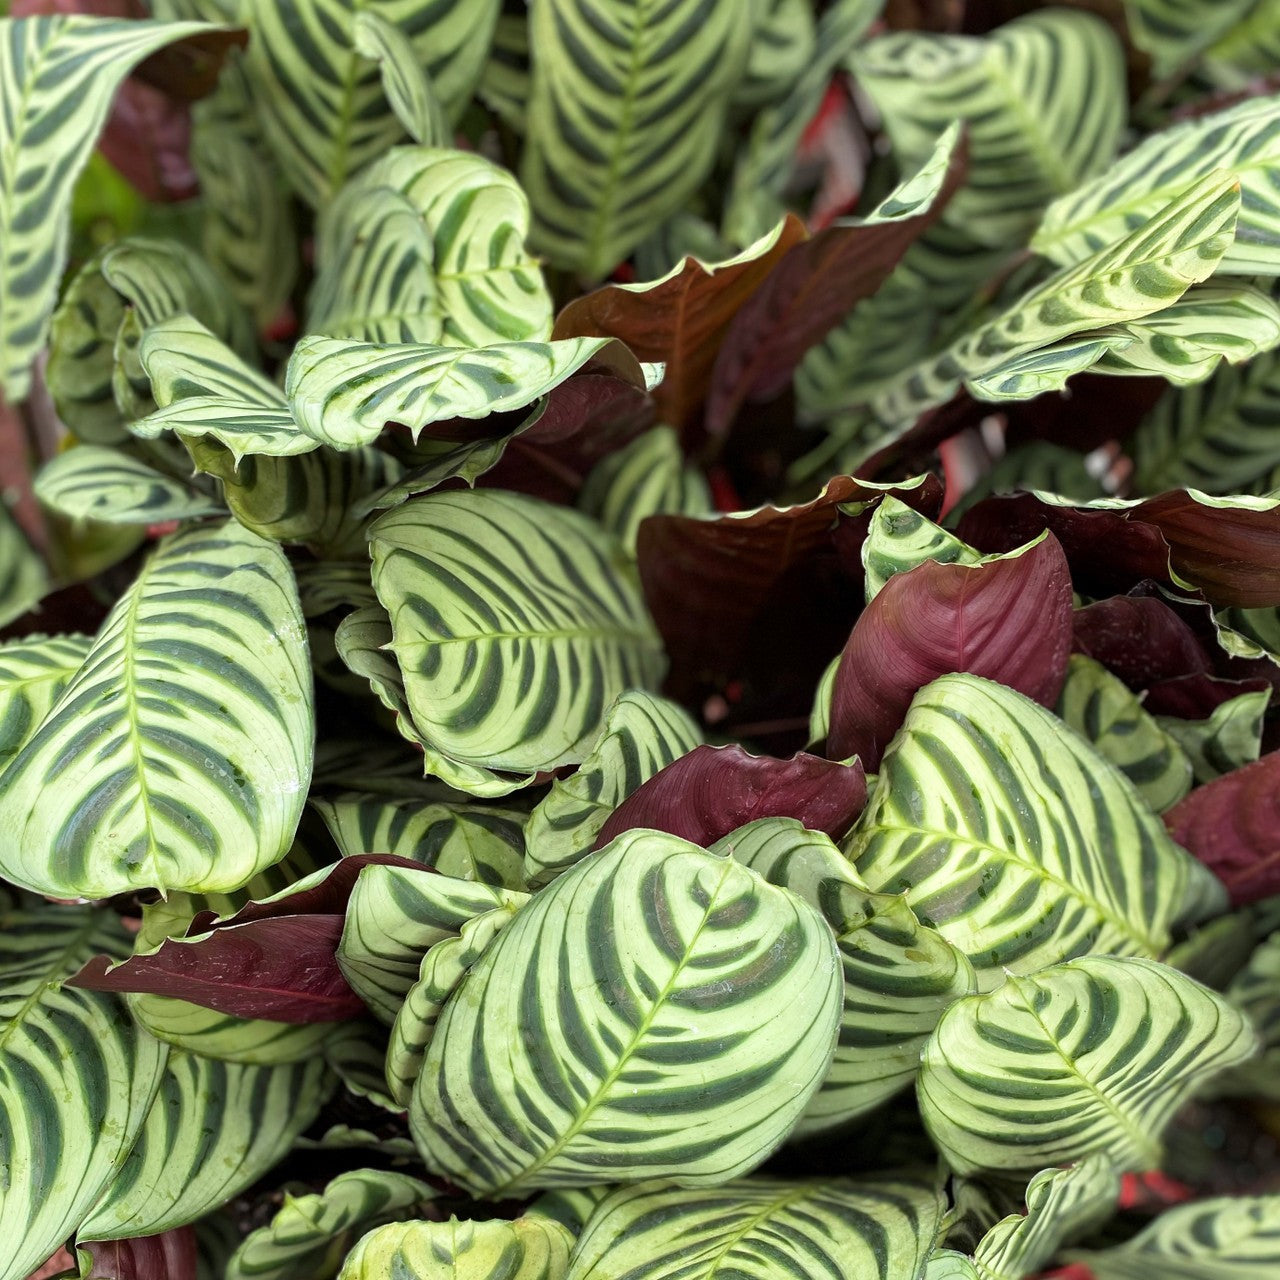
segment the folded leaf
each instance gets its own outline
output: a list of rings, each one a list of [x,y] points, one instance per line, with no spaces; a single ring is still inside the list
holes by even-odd
[[[411,1130],[429,1168],[486,1198],[511,1198],[539,1187],[614,1182],[658,1174],[692,1186],[720,1183],[754,1167],[781,1142],[819,1086],[831,1060],[841,1002],[838,957],[831,931],[812,908],[728,859],[714,857],[670,835],[631,831],[539,892],[495,941],[447,1005],[432,1037],[410,1108]],[[567,1090],[557,1066],[567,1044],[575,1062],[575,1086]],[[651,918],[648,929],[620,929],[613,924],[638,910]],[[591,977],[567,990],[562,979],[566,964]],[[535,1129],[516,1120],[533,1110],[542,1118]]]
[[[877,891],[904,892],[914,911],[974,961],[982,990],[998,985],[1008,973],[1026,973],[1086,953],[1158,955],[1168,946],[1172,925],[1187,914],[1207,914],[1222,907],[1223,889],[1173,842],[1124,776],[1047,711],[1014,690],[968,675],[947,675],[920,690],[882,764],[875,790],[847,846],[859,872]]]
[[[0,388],[5,399],[17,404],[28,392],[31,364],[44,343],[68,251],[70,206],[73,188],[107,116],[116,89],[136,63],[167,44],[217,30],[203,23],[147,23],[60,16],[22,20],[0,19],[0,62],[6,124],[0,182],[0,224],[4,229],[4,250],[0,264]]]
[[[586,856],[596,845],[598,836],[609,815],[638,788],[658,772],[698,746],[702,736],[695,722],[678,705],[638,689],[623,693],[608,710],[601,733],[578,769],[567,777],[554,779],[547,795],[532,809],[525,832],[527,844],[525,867],[531,886],[541,887]]]
[[[739,307],[727,329],[715,361],[707,407],[707,429],[713,436],[725,434],[744,402],[770,400],[787,386],[807,350],[822,340],[857,302],[877,292],[911,245],[938,218],[964,179],[967,150],[956,125],[946,130],[922,168],[889,195],[865,221],[837,222],[789,249],[757,290]]]
[[[356,13],[352,28],[353,41],[358,53],[379,63],[385,96],[405,129],[416,142],[429,146],[447,147],[451,139],[449,124],[424,70],[419,63],[413,45],[402,30],[372,10]]]
[[[199,1280],[196,1236],[188,1226],[158,1235],[104,1242],[92,1242],[78,1249],[80,1275],[91,1280]]]
[[[391,1275],[400,1280],[433,1280],[443,1272],[460,1280],[564,1280],[572,1239],[566,1229],[553,1220],[530,1216],[513,1220],[415,1221],[379,1227],[362,1238],[348,1256],[338,1280],[378,1280]]]
[[[861,550],[861,557],[865,575],[865,597],[868,604],[895,574],[906,572],[927,561],[948,564],[974,565],[981,561],[981,555],[954,535],[890,494],[874,508]]]
[[[1168,603],[1153,596],[1128,595],[1101,600],[1073,612],[1073,649],[1106,667],[1132,689],[1139,692],[1161,682],[1193,674],[1210,674],[1213,668],[1210,656],[1190,625]]]
[[[397,1172],[360,1169],[338,1175],[320,1193],[288,1197],[269,1223],[246,1235],[227,1264],[225,1280],[307,1280],[316,1275],[331,1273],[357,1238],[376,1226],[417,1215],[437,1194],[434,1190],[419,1180]]]
[[[653,687],[663,668],[659,643],[617,544],[585,516],[514,494],[481,491],[427,494],[382,515],[370,528],[374,586],[392,621],[391,651],[403,673],[407,702],[416,728],[438,753],[473,768],[530,774],[581,761],[601,728],[606,707],[628,687]],[[520,682],[497,680],[499,671],[523,670]],[[448,780],[471,790],[465,777]]]
[[[1258,760],[1262,750],[1265,716],[1272,697],[1272,687],[1265,686],[1227,699],[1214,708],[1208,717],[1201,720],[1179,719],[1169,716],[1160,716],[1161,726],[1182,748],[1191,762],[1197,783],[1207,783]]]
[[[24,910],[6,910],[0,920],[0,971],[3,975],[4,1036],[0,1043],[0,1120],[4,1129],[6,1174],[0,1194],[0,1228],[9,1242],[0,1271],[3,1280],[23,1280],[80,1227],[99,1197],[116,1180],[143,1126],[164,1071],[168,1048],[137,1028],[116,997],[68,989],[61,983],[96,950],[125,954],[129,943],[114,914],[84,907],[42,905]]]
[[[1189,850],[1225,884],[1234,904],[1241,905],[1280,894],[1280,752],[1272,752],[1255,761],[1195,790],[1164,816],[1172,838]]]
[[[647,1182],[613,1191],[594,1211],[575,1249],[567,1280],[602,1280],[621,1273],[633,1280],[663,1280],[677,1272],[688,1280],[708,1280],[721,1275],[801,1276],[824,1280],[853,1275],[871,1280],[913,1280],[918,1276],[941,1223],[942,1197],[928,1179],[890,1173],[875,1180],[784,1181],[762,1176],[694,1192],[671,1183]]]
[[[839,763],[801,752],[787,760],[752,755],[735,744],[721,747],[701,745],[660,770],[636,789],[609,815],[596,838],[594,849],[602,848],[623,832],[638,828],[668,832],[701,847],[708,847],[738,828],[765,817],[794,817],[806,827],[836,838],[845,835],[866,802],[866,778],[860,762]]]
[[[662,418],[684,432],[691,428],[710,388],[713,364],[735,315],[793,247],[804,239],[805,231],[800,219],[790,216],[738,255],[724,262],[705,263],[687,256],[662,279],[641,284],[604,286],[570,303],[556,318],[553,336],[558,339],[586,336],[616,337],[625,343],[640,360],[664,363],[664,378],[653,393]]]
[[[999,990],[960,1001],[945,1014],[924,1053],[919,1085],[920,1111],[939,1150],[953,1169],[1014,1174],[1103,1154],[1119,1170],[1155,1168],[1161,1160],[1160,1134],[1183,1101],[1212,1076],[1247,1059],[1255,1051],[1255,1037],[1245,1018],[1213,992],[1172,969],[1145,959],[1092,955],[1023,976],[1011,975]]]
[[[1054,704],[1062,688],[1070,652],[1072,589],[1068,564],[1056,540],[1048,536],[1019,551],[975,565],[927,561],[890,579],[856,622],[842,655],[834,686],[826,754],[838,760],[856,755],[874,772],[917,691],[941,674],[962,671],[1000,682],[1047,706]]]

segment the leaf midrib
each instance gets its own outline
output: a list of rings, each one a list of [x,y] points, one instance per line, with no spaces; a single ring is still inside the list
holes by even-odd
[[[517,1173],[487,1193],[490,1199],[510,1198],[506,1193],[523,1183],[557,1157],[582,1130],[608,1096],[613,1086],[643,1042],[659,1012],[663,1008],[688,964],[702,933],[715,910],[719,894],[735,865],[726,858],[717,882],[708,896],[708,903],[701,918],[688,940],[668,979],[651,1002],[649,1009],[618,1055],[614,1065],[602,1079],[566,1130],[541,1154]]]

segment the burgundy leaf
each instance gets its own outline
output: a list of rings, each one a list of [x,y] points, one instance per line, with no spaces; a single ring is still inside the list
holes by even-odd
[[[866,803],[866,777],[862,765],[837,763],[801,752],[786,760],[752,755],[736,744],[722,747],[700,746],[661,770],[623,801],[606,822],[594,846],[598,850],[621,833],[639,827],[669,832],[704,848],[753,820],[768,817],[791,817],[836,839],[846,833]]]
[[[559,503],[572,503],[590,471],[604,456],[621,448],[654,423],[657,409],[652,398],[642,389],[620,377],[601,372],[585,372],[568,379],[550,392],[546,408],[535,424],[511,438],[499,462],[477,480],[477,487],[509,489]]]
[[[176,202],[192,198],[198,191],[198,181],[189,157],[191,123],[188,105],[175,101],[156,88],[140,82],[126,81],[119,91],[98,145],[104,157],[143,197],[154,202]]]
[[[341,973],[336,958],[346,906],[361,869],[374,864],[403,866],[433,874],[420,864],[391,855],[363,855],[340,859],[317,884],[273,900],[250,903],[222,923],[211,911],[199,912],[191,922],[186,939],[168,939],[152,954],[134,956],[114,965],[105,955],[92,958],[69,984],[92,990],[156,994],[174,997],[233,1016],[297,1024],[347,1020],[361,1015],[365,1007]]]
[[[227,1015],[296,1024],[337,1021],[358,1017],[364,1010],[363,1002],[350,988],[337,965],[335,954],[345,919],[342,914],[282,916],[235,926],[223,926],[196,940],[166,939],[154,953],[134,956],[113,967],[107,956],[95,956],[68,983],[89,990],[154,994],[178,998]]]
[[[1273,752],[1196,789],[1163,816],[1171,836],[1212,871],[1225,883],[1234,905],[1242,906],[1280,893],[1280,752]]]
[[[1143,702],[1144,709],[1152,714],[1168,716],[1189,720],[1206,720],[1219,705],[1245,694],[1265,691],[1273,687],[1272,682],[1264,677],[1237,679],[1197,673],[1151,684],[1146,690]]]
[[[1045,502],[1031,494],[989,497],[976,504],[959,520],[957,535],[983,553],[1005,553],[1029,541],[1047,529],[1057,538],[1068,560],[1076,589],[1089,596],[1102,597],[1125,592],[1148,578],[1170,586],[1168,545],[1157,528],[1129,520],[1125,511],[1085,510]]]
[[[901,725],[916,691],[944,673],[965,672],[996,680],[1050,707],[1056,701],[1065,678],[1071,648],[1072,600],[1069,568],[1058,542],[1050,535],[1016,556],[971,566],[928,561],[889,579],[858,620],[843,651],[834,686],[827,754],[835,759],[858,755],[868,770],[875,771],[892,736]]]
[[[1116,596],[1077,610],[1073,618],[1074,650],[1100,662],[1134,691],[1142,691],[1156,683],[1214,670],[1210,657],[1189,624],[1162,600],[1144,596]]]
[[[859,301],[876,293],[909,248],[939,216],[963,180],[967,169],[967,149],[963,138],[955,151],[943,187],[926,213],[874,224],[837,224],[790,248],[766,280],[737,310],[716,356],[707,405],[706,426],[710,435],[724,435],[744,402],[772,399],[787,385],[807,350],[825,337]]]
[[[792,247],[804,240],[805,230],[801,221],[790,214],[775,244],[760,257],[710,270],[689,256],[671,277],[646,288],[607,285],[569,304],[556,319],[553,337],[604,336],[621,338],[641,360],[665,363],[665,377],[654,393],[664,420],[677,428],[688,428],[706,398],[716,355],[736,313]]]
[[[77,1246],[79,1251],[88,1254],[92,1260],[87,1280],[196,1280],[198,1261],[196,1238],[191,1226],[183,1226],[159,1235],[107,1242],[93,1242]]]
[[[877,501],[884,493],[844,475],[832,479],[817,498],[806,504],[787,508],[764,507],[756,511],[707,519],[670,514],[649,517],[640,526],[637,548],[640,574],[646,598],[670,656],[669,692],[684,699],[736,679],[754,678],[765,684],[792,681],[809,697],[824,665],[838,652],[861,605],[860,593],[847,575],[833,538],[840,519],[839,505]],[[927,515],[937,515],[942,487],[932,476],[924,484],[892,490],[895,496]]]

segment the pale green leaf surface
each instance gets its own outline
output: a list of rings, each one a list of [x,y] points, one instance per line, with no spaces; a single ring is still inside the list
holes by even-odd
[[[401,29],[385,19],[375,10],[364,9],[356,13],[353,24],[353,44],[359,53],[379,64],[385,96],[405,130],[420,145],[441,147],[448,146],[452,140],[449,123],[411,42]]]
[[[62,691],[81,666],[91,644],[88,637],[80,635],[34,635],[0,645],[0,772],[34,734],[45,717],[56,703]]]
[[[1206,783],[1258,759],[1261,753],[1264,719],[1271,697],[1270,688],[1239,695],[1219,705],[1206,720],[1190,721],[1168,716],[1157,717],[1160,727],[1179,744],[1191,762],[1197,784]]]
[[[50,588],[48,573],[43,560],[33,547],[5,503],[0,499],[0,626],[4,626],[27,612],[39,602]]]
[[[529,1216],[513,1220],[425,1222],[418,1221],[382,1226],[362,1238],[348,1257],[338,1280],[380,1280],[391,1275],[399,1280],[505,1280],[564,1280],[572,1241],[566,1229],[553,1220]]]

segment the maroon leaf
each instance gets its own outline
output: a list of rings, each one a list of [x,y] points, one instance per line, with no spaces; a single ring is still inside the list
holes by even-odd
[[[735,314],[790,249],[805,238],[803,223],[789,215],[776,243],[758,258],[709,270],[689,256],[669,279],[645,288],[605,286],[568,305],[556,319],[553,337],[606,336],[621,338],[641,360],[665,362],[665,377],[654,393],[664,420],[679,429],[689,426],[706,398],[716,354]]]
[[[1192,853],[1224,882],[1236,907],[1280,893],[1280,752],[1273,752],[1256,761],[1196,789],[1163,816],[1172,838]]]
[[[716,356],[707,404],[706,427],[711,435],[724,435],[744,402],[772,399],[787,385],[807,350],[825,337],[857,302],[876,293],[914,242],[937,219],[965,177],[967,148],[963,139],[957,147],[941,191],[928,210],[920,215],[880,223],[833,225],[791,248],[764,282],[737,311]]]
[[[704,848],[753,820],[768,817],[791,817],[836,839],[846,833],[866,803],[866,777],[862,765],[837,763],[801,752],[786,760],[752,755],[736,744],[722,747],[700,746],[661,770],[623,801],[605,823],[595,845],[597,850],[628,829],[645,828],[669,832]]]
[[[477,480],[477,487],[509,489],[559,503],[572,503],[591,469],[604,457],[627,444],[656,421],[656,409],[653,398],[627,380],[602,372],[586,372],[568,379],[550,392],[546,409],[531,427],[510,439],[499,462]]]
[[[876,771],[886,746],[903,721],[915,692],[941,675],[959,671],[994,679],[1046,705],[1053,705],[1063,686],[1071,647],[1072,601],[1069,567],[1059,545],[1050,535],[1016,556],[971,566],[929,561],[891,577],[858,620],[843,651],[834,686],[827,754],[835,759],[858,755],[868,770]]]
[[[176,202],[192,198],[198,192],[198,181],[189,157],[191,125],[187,104],[176,102],[159,90],[144,83],[127,81],[120,89],[98,145],[106,160],[146,199],[157,202]]]
[[[196,1238],[192,1227],[184,1226],[157,1235],[109,1242],[93,1242],[77,1246],[80,1252],[88,1254],[92,1261],[87,1280],[196,1280],[198,1261]]]
[[[420,864],[390,855],[362,855],[339,860],[317,884],[274,900],[250,903],[226,921],[218,922],[213,912],[199,912],[190,924],[186,939],[167,939],[151,954],[134,956],[114,965],[106,955],[92,958],[69,984],[92,990],[156,994],[174,997],[233,1016],[296,1024],[347,1020],[362,1015],[365,1007],[341,973],[336,958],[346,906],[361,869],[372,864],[404,866],[432,874]]]
[[[1137,692],[1160,682],[1213,671],[1211,659],[1190,625],[1162,600],[1142,596],[1116,596],[1082,608],[1073,617],[1074,650],[1096,660]]]
[[[754,678],[765,684],[791,679],[809,697],[824,665],[838,652],[861,605],[860,595],[846,572],[834,539],[841,504],[877,502],[884,492],[843,475],[832,479],[817,498],[806,504],[703,519],[672,514],[649,517],[640,526],[637,549],[640,574],[648,604],[664,640],[671,664],[667,688],[675,697],[686,698],[736,679]],[[928,515],[936,515],[942,496],[941,484],[931,476],[923,484],[893,489],[894,496]]]

